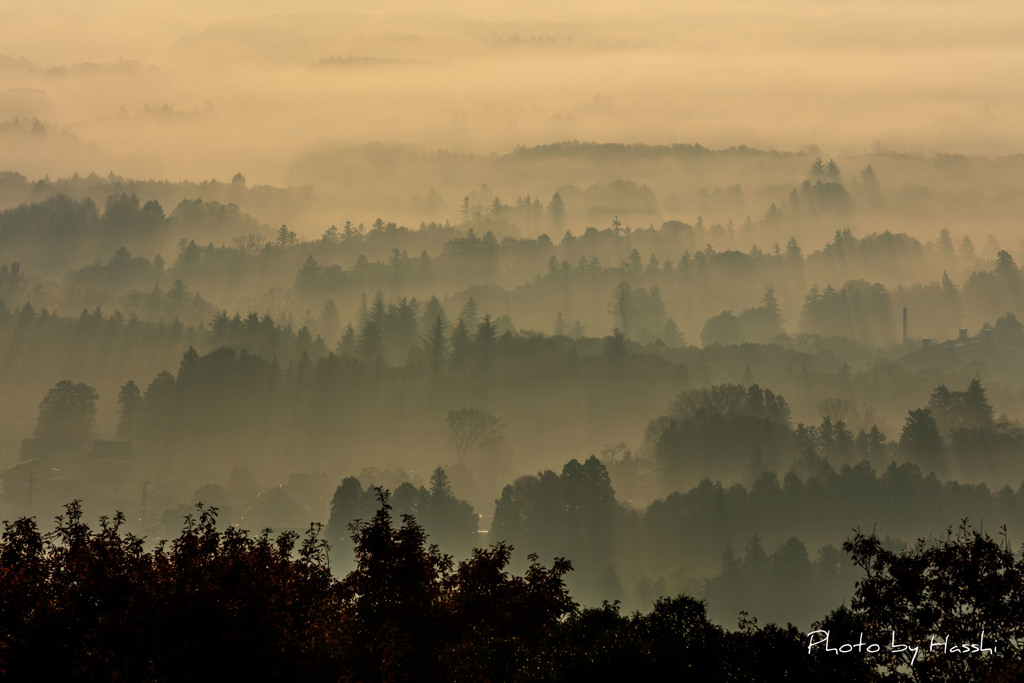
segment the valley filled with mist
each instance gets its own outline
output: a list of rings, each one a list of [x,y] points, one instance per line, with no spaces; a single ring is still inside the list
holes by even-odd
[[[308,676],[385,678],[384,669],[434,661],[438,680],[576,680],[592,667],[644,660],[649,676],[689,666],[692,645],[649,645],[692,637],[657,624],[669,611],[714,641],[716,663],[743,648],[742,673],[706,670],[707,680],[743,680],[764,670],[763,656],[790,657],[809,680],[836,675],[837,658],[813,651],[814,633],[911,630],[917,639],[989,629],[1001,647],[998,657],[923,659],[936,681],[1019,671],[1020,626],[977,603],[1000,575],[1004,607],[1024,595],[1019,547],[1024,520],[1024,271],[1024,95],[1005,84],[1024,78],[1019,7],[995,0],[977,6],[908,2],[897,13],[881,3],[659,3],[503,9],[321,2],[137,5],[107,0],[90,9],[47,0],[4,7],[0,24],[0,386],[0,580],[38,587],[35,561],[69,562],[75,548],[133,563],[251,561],[254,585],[274,596],[273,572],[300,571],[315,616],[266,616],[267,625],[302,621],[317,649]],[[471,624],[501,601],[474,583],[493,570],[527,608],[499,634],[471,629],[438,647],[419,600],[429,592],[450,623]],[[0,624],[0,671],[30,672],[31,640],[61,639],[25,607]],[[900,680],[920,664],[898,655],[858,658],[843,680]],[[426,594],[393,587],[408,562],[422,562]],[[946,603],[924,581],[954,573],[966,592]],[[177,657],[169,650],[127,677],[157,675]],[[403,634],[409,649],[396,656],[371,628]],[[871,582],[882,576],[919,597],[907,604]],[[620,645],[586,655],[605,636]],[[367,661],[335,658],[364,648]]]

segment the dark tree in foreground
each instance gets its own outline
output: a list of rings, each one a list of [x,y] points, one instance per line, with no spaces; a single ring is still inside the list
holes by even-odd
[[[865,639],[879,638],[887,643],[894,632],[898,643],[921,647],[919,652],[907,649],[878,660],[883,681],[968,681],[1021,680],[1024,670],[1021,657],[1024,646],[1024,559],[1017,559],[1005,540],[1001,545],[987,535],[975,531],[964,521],[955,533],[951,529],[943,541],[928,545],[922,538],[914,547],[898,553],[885,549],[877,536],[858,533],[843,546],[866,575],[858,584],[852,607],[861,618]]]
[[[0,651],[0,666],[11,680],[180,680],[283,679],[292,671],[301,678],[330,670],[334,634],[330,626],[341,612],[343,594],[326,567],[326,549],[313,528],[293,559],[297,535],[288,532],[273,540],[266,532],[254,538],[232,526],[220,532],[215,525],[215,510],[200,508],[199,517],[187,517],[179,538],[146,552],[141,538],[120,531],[125,517],[101,518],[99,531],[92,531],[83,521],[78,501],[70,504],[52,532],[41,535],[33,521],[25,518],[6,524],[0,547],[0,639],[6,647]]]
[[[434,546],[427,547],[425,532],[410,515],[396,528],[384,493],[372,519],[352,526],[357,568],[341,581],[333,578],[327,565],[327,548],[315,524],[300,545],[293,531],[272,539],[267,531],[255,537],[234,527],[218,530],[215,509],[200,509],[198,518],[188,516],[178,539],[147,552],[140,538],[120,531],[125,517],[101,518],[99,532],[85,525],[78,501],[67,506],[54,531],[42,535],[31,518],[5,523],[0,548],[0,678],[23,681],[80,680],[348,680],[371,681],[531,680],[553,628],[576,609],[561,579],[572,567],[562,559],[547,569],[534,561],[522,578],[505,572],[512,548],[501,543],[456,566]]]
[[[5,523],[0,548],[0,678],[23,681],[92,680],[520,681],[683,680],[734,682],[757,680],[820,681],[926,680],[931,681],[1020,680],[1024,566],[1007,548],[965,526],[941,543],[896,554],[882,548],[877,538],[858,534],[844,546],[866,572],[851,609],[838,608],[814,628],[830,630],[834,644],[856,642],[861,632],[867,641],[888,643],[889,634],[923,649],[910,668],[909,653],[839,655],[809,645],[809,636],[792,626],[763,626],[742,614],[738,631],[728,631],[710,622],[705,603],[686,596],[659,599],[648,614],[621,615],[617,603],[580,611],[562,580],[572,566],[563,558],[544,568],[534,557],[522,577],[507,572],[512,548],[503,542],[477,551],[458,565],[427,543],[426,533],[409,514],[396,526],[386,492],[379,493],[379,507],[369,520],[351,525],[357,567],[343,579],[334,579],[327,565],[327,549],[315,525],[300,545],[295,533],[250,535],[235,528],[218,530],[213,508],[188,517],[178,538],[147,551],[141,538],[121,532],[124,515],[101,519],[98,532],[84,524],[78,502],[70,504],[52,532],[42,535],[30,518]],[[978,642],[983,628],[993,653],[926,653],[928,640],[949,637],[947,648]]]
[[[558,558],[550,569],[542,566],[531,556],[532,563],[524,577],[514,577],[506,571],[512,548],[500,543],[489,549],[475,549],[471,558],[454,567],[450,557],[440,554],[436,546],[426,547],[426,534],[411,516],[405,514],[401,528],[393,527],[390,505],[382,494],[381,506],[371,521],[352,525],[358,567],[340,583],[353,598],[346,612],[348,619],[343,638],[350,639],[345,670],[352,680],[510,680],[535,668],[548,631],[576,609],[561,578],[572,568],[568,562]]]

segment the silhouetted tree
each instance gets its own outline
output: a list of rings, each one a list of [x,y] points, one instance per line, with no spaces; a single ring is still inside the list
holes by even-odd
[[[707,320],[701,332],[701,342],[705,347],[713,344],[732,345],[740,344],[747,340],[745,331],[740,320],[729,311],[723,311],[722,313]]]
[[[459,317],[465,324],[468,330],[475,330],[478,324],[478,305],[472,296],[470,296],[464,305],[461,313]]]
[[[436,373],[440,372],[446,357],[447,347],[448,343],[445,334],[445,322],[441,315],[437,315],[434,320],[426,336],[423,341],[424,347],[431,364],[432,371]]]
[[[899,442],[900,447],[911,460],[920,464],[941,470],[944,465],[944,443],[937,424],[930,409],[910,410],[902,430]]]
[[[455,440],[458,463],[463,464],[467,453],[472,447],[481,443],[487,438],[494,435],[504,429],[504,425],[500,419],[478,408],[473,407],[448,411],[447,423],[453,434]]]
[[[564,226],[565,216],[565,209],[563,201],[559,193],[555,192],[547,207],[548,215],[552,228],[560,230]]]
[[[141,391],[133,381],[129,380],[120,389],[118,396],[118,408],[119,419],[117,430],[117,436],[122,439],[131,439],[133,434],[138,413],[142,400]]]
[[[95,429],[96,403],[98,396],[95,389],[83,382],[73,383],[68,380],[62,380],[50,389],[39,405],[39,413],[34,434],[38,438],[65,438],[84,439],[92,436]]]
[[[609,304],[609,310],[612,314],[616,323],[616,327],[622,331],[623,336],[628,338],[630,335],[630,327],[635,309],[632,290],[628,282],[623,281],[618,284],[612,294],[611,300]]]
[[[971,528],[964,519],[955,534],[950,528],[945,539],[928,545],[922,538],[912,547],[898,553],[885,548],[878,537],[858,532],[842,546],[864,572],[851,605],[855,614],[861,617],[866,640],[887,638],[895,632],[900,644],[920,645],[920,652],[908,648],[892,652],[893,657],[878,659],[878,672],[888,680],[910,680],[905,671],[913,671],[916,680],[971,681],[1019,679],[1024,672],[1021,656],[1024,629],[1018,616],[1024,608],[1024,561],[1018,560],[1004,539],[1001,544]]]
[[[277,233],[277,237],[275,243],[282,248],[291,246],[297,243],[298,239],[296,233],[288,229],[286,225],[281,225]]]

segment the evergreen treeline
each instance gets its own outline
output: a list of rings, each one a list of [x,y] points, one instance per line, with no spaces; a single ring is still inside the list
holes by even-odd
[[[141,201],[134,191],[107,195],[102,212],[91,198],[77,200],[61,194],[0,212],[0,243],[6,255],[38,279],[34,303],[62,310],[101,307],[156,320],[173,314],[202,320],[215,309],[253,309],[276,316],[316,311],[327,302],[349,312],[364,292],[384,289],[394,298],[424,296],[424,292],[459,292],[460,302],[477,290],[477,301],[485,310],[502,311],[525,327],[546,330],[559,314],[586,327],[618,325],[628,337],[644,343],[659,340],[671,346],[687,338],[709,343],[765,342],[786,330],[846,337],[871,346],[889,346],[899,341],[895,317],[904,305],[912,311],[915,330],[948,335],[965,322],[974,328],[1024,304],[1024,281],[1010,253],[997,246],[981,260],[967,236],[956,251],[948,229],[928,244],[903,233],[877,232],[855,237],[850,229],[837,230],[833,240],[806,256],[794,237],[781,244],[743,246],[745,228],[668,220],[656,226],[629,228],[614,220],[611,227],[566,231],[557,244],[545,234],[529,239],[486,228],[534,201],[504,205],[496,197],[478,217],[455,226],[424,222],[417,231],[379,218],[370,225],[329,226],[317,240],[301,240],[284,225],[276,230],[241,212],[237,205],[184,198],[167,216],[157,200]],[[145,292],[171,290],[179,280],[188,287],[197,307],[190,311],[144,302]],[[634,326],[623,303],[595,306],[593,291],[604,290],[611,299],[623,283],[633,288]],[[767,283],[773,293],[771,303],[756,305]],[[12,302],[21,303],[29,292],[23,289]],[[44,279],[65,276],[60,286]],[[335,345],[337,329],[324,342]]]
[[[690,485],[702,478],[752,481],[764,468],[783,473],[810,448],[840,467],[866,460],[882,468],[892,459],[914,461],[927,472],[976,480],[1018,468],[1023,433],[1015,423],[997,416],[981,385],[961,371],[938,376],[930,368],[912,372],[893,364],[876,364],[854,373],[821,338],[799,338],[789,344],[714,346],[708,349],[640,347],[616,333],[603,340],[517,333],[476,310],[471,299],[453,325],[440,302],[389,301],[379,295],[363,307],[359,328],[349,328],[332,351],[310,328],[278,324],[269,316],[216,314],[205,329],[86,311],[76,318],[64,318],[26,304],[15,311],[0,305],[0,337],[9,403],[27,394],[41,397],[55,382],[71,377],[98,387],[102,410],[111,411],[120,388],[130,379],[143,390],[141,408],[121,432],[152,452],[225,465],[243,451],[251,464],[272,457],[284,466],[316,467],[317,459],[360,450],[377,436],[418,432],[437,453],[451,452],[451,435],[443,420],[449,409],[480,405],[512,426],[510,441],[518,451],[550,448],[553,433],[587,431],[580,450],[621,440],[623,426],[647,423],[643,448],[662,488],[634,491],[622,483],[628,498],[649,498],[661,490]],[[820,423],[793,425],[782,391],[802,397],[800,410],[821,415]],[[736,375],[736,367],[776,388],[776,392],[748,384],[705,384]],[[1009,314],[997,320],[993,335],[1012,341],[1021,334],[1020,324]],[[554,432],[525,434],[516,426],[533,423],[544,414]],[[905,410],[901,422],[884,427],[874,411]],[[312,326],[340,326],[338,313],[327,306]],[[1014,398],[998,385],[992,385],[1002,401]],[[114,378],[118,383],[98,384],[92,377]],[[969,385],[967,392],[947,390],[945,386]],[[405,356],[398,367],[382,362]],[[918,397],[936,393],[923,405]],[[651,421],[669,403],[669,412]]]
[[[700,578],[711,576],[705,588],[715,619],[730,624],[741,610],[776,621],[805,622],[844,597],[849,589],[850,569],[831,544],[855,528],[874,531],[899,540],[939,534],[965,517],[984,521],[985,528],[1024,528],[1024,485],[991,490],[988,486],[942,481],[911,463],[889,465],[878,473],[866,462],[834,468],[824,459],[810,452],[781,479],[773,472],[762,472],[750,486],[704,480],[696,487],[668,495],[639,510],[622,505],[614,490],[605,465],[594,456],[582,464],[571,460],[558,475],[550,470],[520,478],[505,487],[495,508],[490,537],[535,550],[545,559],[558,554],[572,559],[577,570],[569,582],[586,603],[615,598],[631,606],[647,605],[656,595],[684,590],[700,592]],[[815,559],[809,558],[808,547],[817,548]],[[609,466],[621,470],[622,460]]]
[[[578,353],[571,341],[495,334],[486,316],[473,336],[453,337],[450,352],[431,355],[429,346],[404,368],[392,368],[378,361],[365,363],[344,354],[315,358],[305,355],[287,364],[226,347],[201,355],[192,349],[184,355],[176,374],[161,372],[145,387],[131,434],[149,453],[189,458],[193,466],[210,465],[212,457],[226,464],[243,453],[250,463],[309,466],[317,470],[315,459],[330,455],[334,466],[357,459],[348,455],[397,438],[433,446],[436,452],[453,452],[450,431],[445,422],[446,411],[458,406],[486,406],[511,424],[529,423],[544,413],[555,431],[591,425],[595,434],[612,436],[612,426],[604,422],[608,414],[622,404],[619,394],[624,386],[664,396],[677,379],[668,360],[645,356],[609,357],[596,339],[589,354]],[[652,399],[629,406],[629,413],[638,417],[655,406]],[[492,462],[488,468],[497,477],[509,463]],[[561,399],[565,393],[586,399],[569,403]],[[300,331],[294,343],[313,342]]]

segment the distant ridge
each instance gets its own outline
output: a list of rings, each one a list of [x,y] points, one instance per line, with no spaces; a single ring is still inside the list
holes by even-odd
[[[653,145],[643,144],[583,142],[574,140],[527,147],[518,145],[509,156],[529,157],[536,156],[559,156],[595,157],[628,155],[647,158],[658,157],[689,157],[719,155],[765,156],[786,157],[805,154],[804,152],[789,152],[773,150],[762,150],[740,145],[718,150],[707,148],[698,143],[674,143],[670,145]]]

